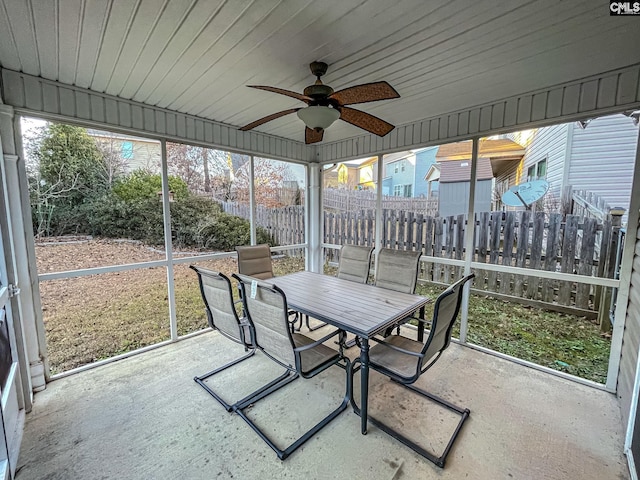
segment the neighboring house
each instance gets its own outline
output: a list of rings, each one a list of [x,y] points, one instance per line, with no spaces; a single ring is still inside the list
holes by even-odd
[[[503,191],[512,186],[534,179],[546,179],[549,183],[549,190],[543,199],[547,207],[559,210],[562,200],[563,190],[570,186],[574,190],[585,190],[599,195],[611,206],[618,206],[628,209],[632,185],[633,170],[638,139],[638,112],[628,115],[619,114],[595,118],[589,121],[568,123],[515,133],[509,136],[526,147],[526,151],[520,163],[496,176],[496,189]]]
[[[472,141],[467,141],[447,144],[437,147],[436,164],[432,165],[424,177],[428,190],[433,191],[436,184],[439,191],[439,216],[447,216],[467,213],[470,191]],[[491,138],[480,141],[478,156],[477,181],[475,191],[475,212],[491,211],[493,206],[493,178],[505,172],[514,170],[525,154],[525,150],[523,146],[509,139],[503,138]]]
[[[367,190],[374,189],[377,184],[377,157],[371,157],[364,160],[348,162],[344,162],[328,168],[323,171],[323,184],[324,188],[342,188],[362,190]]]
[[[468,213],[468,200],[470,193],[471,160],[468,160],[457,160],[445,161],[440,164],[440,186],[438,208],[438,216],[448,216]],[[491,207],[493,180],[493,174],[489,158],[478,158],[477,178],[474,203],[476,212],[490,211]]]
[[[390,154],[384,156],[384,177],[382,186],[384,195],[407,197],[417,197],[429,195],[428,185],[423,180],[428,170],[436,161],[436,154],[439,147],[429,147],[420,150]]]
[[[88,135],[94,138],[97,144],[99,144],[102,150],[107,152],[115,162],[119,162],[123,169],[123,173],[129,173],[138,169],[143,169],[159,173],[161,162],[161,149],[160,142],[144,138],[91,129],[87,129]]]

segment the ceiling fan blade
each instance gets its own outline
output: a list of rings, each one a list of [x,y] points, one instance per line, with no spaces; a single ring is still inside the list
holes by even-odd
[[[251,123],[240,128],[239,130],[243,131],[247,131],[252,129],[263,124],[278,118],[298,111],[301,108],[293,108],[295,109],[290,109],[272,114],[264,117]]]
[[[268,91],[279,94],[298,99],[308,104],[312,99],[305,95],[295,92],[280,88],[267,86],[262,86],[250,85],[247,87]]]
[[[397,98],[401,97],[398,93],[390,84],[385,81],[377,82],[349,87],[338,91],[329,96],[330,99],[334,99],[341,105],[346,105],[376,101]]]
[[[340,107],[339,109],[341,113],[340,119],[349,123],[379,136],[384,136],[394,129],[395,126],[377,117],[362,111],[347,107]]]
[[[322,141],[324,132],[324,130],[317,131],[306,126],[305,131],[305,143],[307,144],[311,144],[316,143]]]

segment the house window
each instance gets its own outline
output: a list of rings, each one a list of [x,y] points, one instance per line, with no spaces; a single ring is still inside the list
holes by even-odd
[[[394,187],[394,191],[393,195],[395,196],[402,197],[411,197],[412,195],[412,186],[411,184],[407,184],[405,185],[395,185]]]
[[[394,173],[398,173],[399,171],[399,162],[396,162],[394,165]]]
[[[539,179],[543,179],[546,177],[547,167],[547,161],[548,160],[544,159],[530,166],[527,171],[527,181],[530,181]]]
[[[133,142],[127,141],[123,141],[121,147],[121,154],[122,158],[128,160],[133,159]]]
[[[401,163],[401,171],[404,172],[405,170],[405,163],[403,160]]]

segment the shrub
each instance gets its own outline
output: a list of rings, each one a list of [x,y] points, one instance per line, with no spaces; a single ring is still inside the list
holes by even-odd
[[[142,169],[133,172],[124,178],[116,182],[112,190],[121,199],[127,201],[134,201],[153,198],[157,200],[158,192],[162,192],[162,180],[160,174],[153,174]],[[173,192],[174,199],[178,200],[186,198],[189,194],[187,185],[181,178],[173,176],[168,176],[169,190]]]
[[[222,211],[220,204],[210,199],[191,195],[182,200],[172,202],[170,205],[172,228],[172,238],[175,246],[179,248],[188,246],[205,247],[201,244],[199,230],[202,223],[210,222],[215,216],[219,215]]]
[[[199,230],[200,244],[204,247],[228,251],[233,250],[236,245],[246,245],[250,243],[250,223],[245,219],[224,213],[220,213],[208,221],[201,222]],[[272,238],[265,229],[258,227],[256,231],[257,243],[267,243],[273,246],[275,244]]]
[[[157,198],[146,198],[133,201],[125,201],[113,194],[108,194],[86,206],[89,228],[89,233],[98,236],[117,238],[128,238],[154,245],[162,245],[164,241],[164,230],[162,204]]]
[[[179,248],[190,247],[220,250],[231,250],[237,245],[249,244],[250,228],[247,220],[224,213],[218,203],[210,199],[189,195],[184,198],[170,203],[173,247]],[[152,245],[164,245],[164,229],[162,204],[157,197],[151,197],[125,201],[118,195],[110,193],[86,205],[83,212],[87,219],[87,227],[90,233],[97,236],[116,238],[128,238],[142,241]],[[264,229],[258,227],[257,234],[258,242],[274,244],[272,239]]]

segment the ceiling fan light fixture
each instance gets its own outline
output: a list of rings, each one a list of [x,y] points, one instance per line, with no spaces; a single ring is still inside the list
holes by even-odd
[[[308,106],[308,107],[298,110],[297,115],[303,121],[307,127],[317,131],[324,130],[334,123],[340,116],[340,112],[336,109],[326,106]]]

